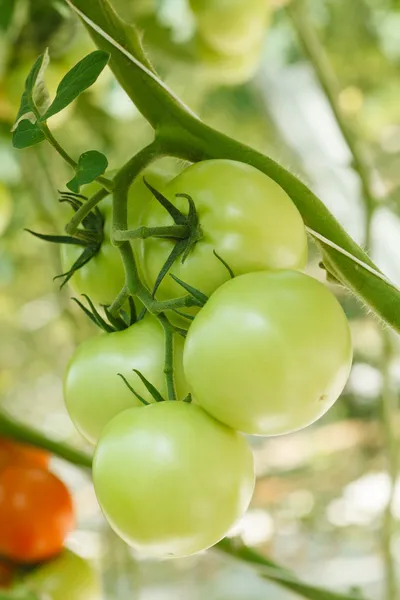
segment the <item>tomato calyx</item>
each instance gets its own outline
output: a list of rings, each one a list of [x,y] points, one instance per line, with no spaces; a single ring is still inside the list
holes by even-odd
[[[170,399],[167,400],[159,391],[140,371],[136,369],[132,369],[139,377],[154,400],[156,402],[161,402],[170,401]],[[123,374],[119,373],[117,375],[120,377],[128,388],[142,404],[146,406],[150,404],[147,400],[136,391]],[[191,393],[187,393],[189,394],[181,401],[188,403],[192,403],[192,398]]]
[[[82,294],[89,306],[89,309],[81,302],[77,298],[73,297],[72,299],[92,322],[94,324],[105,332],[108,333],[125,330],[143,317],[145,313],[141,313],[141,315],[137,316],[136,308],[132,297],[130,295],[127,300],[128,301],[129,313],[123,309],[119,309],[119,314],[117,315],[112,312],[109,306],[105,305],[101,305],[107,318],[107,320],[102,317],[87,294]]]
[[[75,272],[88,263],[99,252],[104,239],[104,217],[96,206],[82,221],[82,227],[77,230],[73,236],[63,235],[49,235],[40,233],[27,229],[25,230],[42,240],[53,243],[75,245],[83,247],[82,253],[67,272],[57,275],[54,279],[62,279],[61,288],[68,282]],[[86,196],[69,192],[60,192],[59,202],[66,202],[71,206],[75,213],[79,210],[88,199]]]

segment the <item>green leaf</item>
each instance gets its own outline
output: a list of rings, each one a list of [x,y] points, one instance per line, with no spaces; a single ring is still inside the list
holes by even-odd
[[[43,132],[41,131],[36,123],[33,123],[27,119],[25,119],[20,121],[17,127],[13,133],[12,140],[13,147],[19,149],[25,148],[39,143],[45,139]]]
[[[87,151],[79,157],[74,178],[65,185],[72,191],[78,193],[81,185],[83,185],[91,182],[104,173],[108,165],[108,160],[103,154],[97,151]]]
[[[15,131],[19,124],[22,120],[29,119],[32,123],[36,122],[38,116],[47,110],[50,102],[49,96],[44,79],[44,74],[49,62],[49,55],[47,49],[44,53],[38,57],[29,73],[25,82],[25,89],[21,97],[21,102],[12,131]]]
[[[52,103],[45,113],[41,118],[41,122],[45,120],[64,109],[67,106],[96,81],[98,77],[105,67],[109,59],[109,53],[100,50],[96,50],[89,54],[74,66],[65,76],[61,81],[57,89],[56,96]]]

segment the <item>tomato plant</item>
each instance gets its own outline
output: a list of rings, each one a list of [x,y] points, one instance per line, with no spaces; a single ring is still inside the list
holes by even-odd
[[[160,557],[189,555],[212,545],[219,541],[246,509],[253,491],[254,477],[252,453],[246,441],[241,435],[215,420],[197,406],[183,402],[162,402],[141,408],[130,409],[115,417],[106,427],[99,441],[94,458],[93,475],[96,494],[103,511],[110,524],[125,541],[145,554]]]
[[[189,167],[171,181],[163,190],[166,197],[182,210],[187,210],[187,199],[175,196],[181,192],[190,195],[196,205],[203,237],[195,244],[184,263],[177,259],[170,271],[190,285],[209,295],[230,277],[227,268],[214,256],[214,250],[226,261],[236,275],[248,272],[269,269],[301,269],[305,266],[307,257],[307,243],[304,224],[298,211],[283,189],[268,177],[251,166],[230,160],[210,160],[197,163]],[[148,285],[152,287],[162,266],[171,250],[174,241],[157,238],[149,238],[141,241],[139,258],[143,273]],[[172,219],[161,205],[154,198],[143,213],[143,225],[153,227],[171,224]],[[182,295],[182,288],[167,275],[161,284],[159,294],[160,300]]]
[[[0,471],[8,466],[18,466],[35,467],[45,469],[48,467],[50,456],[49,452],[28,445],[19,443],[9,439],[0,438]]]
[[[198,28],[201,35],[208,44],[217,51],[227,55],[240,55],[252,50],[264,36],[270,12],[269,2],[262,0],[225,0],[190,0],[190,5],[195,15]]]
[[[74,526],[74,514],[71,497],[65,485],[53,474],[46,470],[19,466],[12,466],[4,469],[0,474],[0,554],[18,563],[32,563],[48,559],[61,551],[66,536]]]
[[[70,285],[77,294],[87,294],[96,304],[111,304],[123,287],[125,279],[124,269],[120,257],[118,249],[112,245],[110,238],[112,222],[112,203],[111,198],[107,198],[100,203],[100,210],[104,219],[104,238],[99,251],[87,264],[75,271],[70,280]],[[129,194],[129,223],[132,228],[139,227],[143,210],[151,198],[151,193],[143,183],[143,177],[139,177],[132,185]],[[82,253],[82,247],[74,245],[61,245],[61,259],[63,271],[67,272]],[[152,166],[143,174],[153,186],[159,187],[166,183],[173,175],[172,170],[166,169],[162,170]],[[92,184],[81,191],[92,196],[99,188],[98,184]]]
[[[137,392],[149,402],[153,399],[137,374],[132,371],[137,368],[163,395],[167,394],[164,372],[164,333],[162,327],[154,317],[148,316],[125,330],[107,334],[101,334],[87,340],[80,345],[70,361],[64,380],[64,395],[67,408],[72,420],[82,435],[92,443],[96,443],[103,428],[115,415],[127,408],[140,405],[140,401],[133,394],[118,375],[120,373],[125,376]],[[181,337],[176,336],[174,351],[175,381],[179,398],[183,399],[188,391],[184,377],[182,364],[183,342]]]
[[[340,304],[326,287],[314,279],[301,273],[289,271],[252,273],[238,277],[228,282],[215,292],[195,319],[190,327],[184,350],[184,367],[187,380],[197,402],[214,417],[245,433],[272,435],[286,433],[305,427],[319,418],[329,409],[341,393],[349,375],[352,359],[352,349],[349,326]]]
[[[47,600],[91,600],[99,600],[101,597],[101,590],[99,578],[96,572],[90,563],[86,560],[68,550],[64,550],[59,556],[33,570],[16,586],[15,591],[17,598],[19,590],[23,598],[23,592],[29,592]]]

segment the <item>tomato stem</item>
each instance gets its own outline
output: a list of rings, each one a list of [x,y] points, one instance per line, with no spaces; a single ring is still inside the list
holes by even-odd
[[[187,225],[173,225],[169,226],[151,227],[142,226],[136,229],[123,231],[119,230],[114,231],[113,238],[116,241],[127,241],[131,239],[145,239],[151,237],[158,237],[172,239],[184,239],[189,237],[190,233],[190,227]]]
[[[97,205],[100,201],[106,197],[110,193],[104,188],[102,188],[86,201],[82,205],[76,212],[68,223],[65,228],[66,233],[70,235],[74,235],[78,229],[79,225],[84,219]]]
[[[168,319],[163,313],[159,313],[158,318],[164,328],[165,340],[165,351],[164,374],[166,379],[168,400],[172,401],[176,401],[176,394],[174,378],[174,337],[175,331],[173,326]]]
[[[78,466],[91,468],[92,460],[90,456],[69,446],[50,439],[40,432],[32,428],[18,422],[4,412],[0,412],[0,435],[9,438],[41,448],[49,452]]]

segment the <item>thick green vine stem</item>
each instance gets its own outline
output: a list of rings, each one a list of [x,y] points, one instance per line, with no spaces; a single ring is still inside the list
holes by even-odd
[[[365,252],[355,243],[316,195],[300,180],[270,158],[206,125],[193,115],[156,77],[146,58],[135,29],[122,21],[115,13],[107,0],[67,0],[68,4],[78,10],[97,45],[111,54],[110,65],[119,81],[138,108],[155,129],[159,152],[192,161],[214,158],[226,158],[250,164],[275,180],[290,196],[298,208],[310,232],[315,232],[322,251],[340,281],[381,318],[400,333],[400,291],[381,274]]]
[[[90,456],[84,453],[74,449],[66,445],[50,439],[38,431],[32,428],[18,422],[9,416],[2,412],[0,415],[0,436],[12,439],[41,448],[69,462],[81,467],[91,468],[92,460]]]

